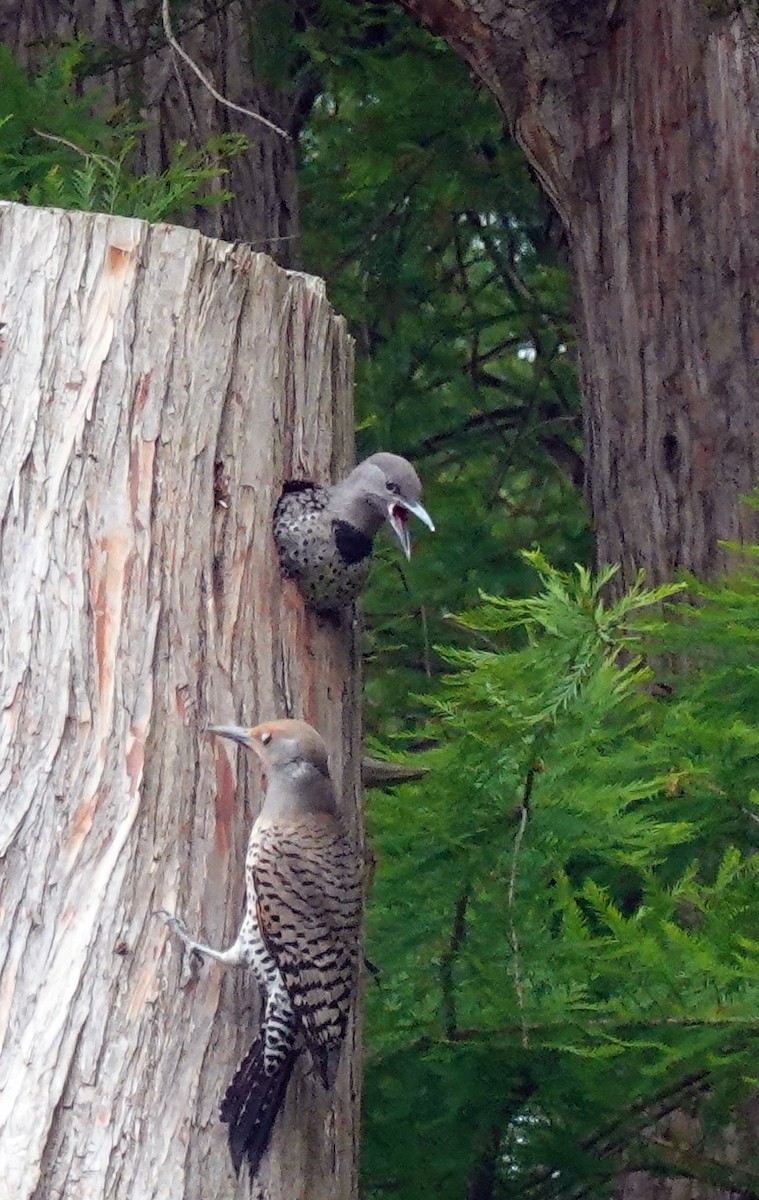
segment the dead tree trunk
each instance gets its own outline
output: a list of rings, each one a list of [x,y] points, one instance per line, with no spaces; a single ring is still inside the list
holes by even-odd
[[[30,209],[0,205],[0,792],[0,1151],[4,1187],[15,1200],[189,1200],[251,1195],[244,1177],[236,1184],[217,1112],[220,1097],[256,1026],[253,981],[211,965],[183,981],[182,956],[153,911],[163,906],[180,913],[213,944],[230,943],[242,911],[244,845],[261,793],[255,764],[202,733],[208,721],[249,723],[276,715],[304,716],[325,733],[349,822],[359,829],[359,666],[354,635],[308,614],[291,585],[282,586],[270,529],[272,511],[285,477],[331,478],[352,458],[351,347],[343,322],[332,313],[319,280],[287,273],[251,249],[208,240],[196,232],[119,218]],[[359,1077],[355,1029],[332,1096],[300,1069],[252,1194],[269,1200],[350,1200],[355,1196]]]
[[[654,582],[683,567],[708,576],[725,563],[718,540],[759,537],[758,515],[739,503],[759,474],[759,409],[756,400],[759,365],[759,44],[755,6],[719,0],[531,0],[476,3],[471,0],[403,0],[406,6],[450,42],[497,98],[564,221],[569,236],[576,288],[588,486],[599,562],[620,561],[627,581],[642,566]]]

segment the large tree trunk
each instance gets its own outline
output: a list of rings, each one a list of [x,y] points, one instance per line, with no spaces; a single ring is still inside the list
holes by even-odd
[[[248,117],[219,104],[192,71],[167,45],[161,17],[161,0],[40,0],[0,0],[0,40],[15,48],[23,61],[33,68],[41,62],[41,54],[77,37],[86,39],[97,66],[94,82],[106,88],[106,99],[148,125],[140,143],[138,168],[158,173],[166,167],[172,147],[180,140],[195,148],[224,132],[242,132],[250,139],[250,150],[227,163],[228,172],[217,188],[232,191],[234,198],[225,204],[196,210],[194,225],[210,236],[246,241],[286,266],[298,265],[298,212],[295,173],[295,144]],[[303,72],[289,48],[281,57],[290,63],[290,69],[279,68],[279,78],[254,73],[252,58],[265,56],[271,36],[264,22],[272,7],[263,0],[190,0],[172,5],[174,35],[204,73],[229,100],[257,112],[295,137],[315,95],[313,73]]]
[[[332,314],[320,281],[284,272],[264,256],[180,229],[118,218],[0,206],[0,645],[0,913],[0,1156],[3,1194],[18,1200],[202,1200],[251,1194],[245,1178],[234,1182],[218,1102],[257,1025],[253,979],[209,964],[187,979],[181,954],[154,910],[171,908],[214,945],[230,944],[243,911],[243,851],[262,791],[256,763],[203,733],[206,723],[304,715],[325,734],[348,821],[358,831],[359,664],[351,623],[338,628],[306,612],[295,589],[281,580],[270,528],[273,508],[285,477],[331,478],[352,458],[351,347],[343,322]],[[355,1028],[331,1095],[299,1067],[253,1195],[276,1200],[351,1200],[355,1197],[359,1072]]]
[[[718,540],[755,538],[759,533],[756,514],[739,503],[754,486],[759,468],[759,309],[759,60],[754,15],[748,6],[692,0],[527,0],[518,4],[503,0],[484,5],[465,0],[403,0],[409,8],[453,45],[498,99],[567,226],[575,277],[589,495],[599,561],[621,561],[627,581],[642,566],[654,582],[684,567],[708,576],[724,563]]]

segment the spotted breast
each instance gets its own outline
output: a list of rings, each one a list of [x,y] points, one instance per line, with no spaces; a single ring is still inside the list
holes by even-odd
[[[283,573],[297,584],[306,602],[319,611],[329,611],[339,609],[353,602],[363,587],[368,575],[372,548],[372,539],[349,522],[334,516],[329,509],[329,490],[313,483],[288,483],[285,488],[274,513],[273,530]]]

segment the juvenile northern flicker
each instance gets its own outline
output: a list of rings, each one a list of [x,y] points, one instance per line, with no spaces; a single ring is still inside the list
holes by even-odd
[[[186,947],[228,965],[251,967],[262,992],[264,1006],[261,1030],[231,1082],[221,1105],[221,1120],[227,1124],[231,1156],[237,1173],[245,1155],[254,1173],[266,1146],[296,1060],[305,1044],[325,1088],[334,1083],[359,972],[363,866],[359,848],[346,834],[339,818],[323,740],[316,730],[303,721],[277,720],[250,729],[234,726],[210,727],[209,732],[232,739],[257,752],[269,779],[265,802],[251,832],[246,855],[247,908],[237,939],[229,950],[219,952],[193,939],[176,916],[161,913]]]
[[[411,512],[433,531],[433,522],[420,501],[421,483],[414,468],[401,456],[378,452],[360,463],[345,480],[331,487],[324,487],[311,482],[293,482],[286,484],[274,514],[273,530],[283,573],[295,581],[308,604],[320,611],[336,610],[351,603],[361,591],[368,575],[373,537],[385,521],[389,522],[408,559],[412,552],[407,518]]]

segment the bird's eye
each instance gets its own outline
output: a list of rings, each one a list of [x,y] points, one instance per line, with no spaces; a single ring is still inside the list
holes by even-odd
[[[391,480],[387,480],[386,487],[388,491],[394,494],[398,494],[400,491],[399,485],[395,482]]]
[[[271,732],[267,731],[261,734],[260,740],[263,745],[267,745],[271,741],[272,737]]]

